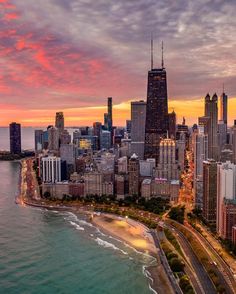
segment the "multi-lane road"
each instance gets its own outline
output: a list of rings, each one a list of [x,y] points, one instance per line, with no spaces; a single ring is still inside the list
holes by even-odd
[[[191,246],[183,234],[175,228],[168,224],[164,225],[173,232],[181,247],[185,256],[189,263],[191,271],[190,269],[188,273],[192,284],[196,293],[203,294],[215,294],[216,292],[215,288],[208,275],[203,266],[198,259],[193,250]]]

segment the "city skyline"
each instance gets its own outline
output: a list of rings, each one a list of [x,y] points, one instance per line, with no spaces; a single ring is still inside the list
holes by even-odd
[[[203,100],[207,93],[221,95],[224,82],[226,93],[229,97],[229,126],[233,124],[234,115],[232,110],[236,108],[236,87],[234,82],[236,70],[233,62],[236,58],[234,48],[235,38],[233,13],[235,5],[233,1],[212,3],[188,1],[188,6],[181,2],[173,4],[171,1],[164,6],[158,1],[150,1],[146,4],[139,1],[134,4],[119,1],[115,4],[98,1],[93,6],[95,10],[91,10],[89,1],[85,3],[77,1],[48,1],[43,6],[41,0],[36,3],[31,1],[1,0],[1,61],[2,65],[0,83],[1,126],[6,126],[12,121],[17,121],[24,126],[46,126],[52,123],[53,114],[58,111],[63,111],[66,117],[66,126],[78,126],[90,124],[95,121],[102,121],[107,97],[113,96],[114,111],[113,120],[115,125],[125,125],[125,120],[130,117],[130,101],[146,100],[147,72],[150,68],[150,33],[154,35],[154,67],[159,67],[161,62],[161,39],[165,44],[165,64],[168,71],[169,112],[174,108],[179,122],[185,115],[188,126],[197,121],[197,117],[203,115]]]

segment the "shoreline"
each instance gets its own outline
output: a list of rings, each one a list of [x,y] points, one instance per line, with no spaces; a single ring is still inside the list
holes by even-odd
[[[156,246],[152,237],[149,232],[149,228],[135,220],[131,219],[127,219],[121,216],[104,213],[99,214],[94,216],[92,222],[98,227],[105,233],[110,235],[126,243],[137,251],[142,254],[146,254],[154,258],[155,264],[143,265],[143,272],[147,279],[149,283],[149,287],[152,292],[160,294],[169,294],[174,293],[172,287],[160,261],[158,255],[158,250]],[[122,234],[120,229],[114,231],[114,226],[110,225],[110,221],[108,220],[109,224],[106,226],[106,218],[122,222],[123,232]],[[130,226],[132,232],[132,227],[138,228],[133,234],[129,232],[129,228],[128,230],[126,226]],[[124,235],[124,224],[128,224],[125,226],[129,233]],[[138,246],[135,241],[141,241],[140,246]],[[148,241],[144,244],[140,239]],[[133,238],[130,237],[130,234],[136,236]],[[119,224],[114,224],[118,227],[119,227]],[[149,251],[145,250],[148,247]],[[135,240],[136,237],[139,240]],[[101,219],[98,221],[99,217]]]
[[[172,294],[174,291],[165,272],[158,255],[158,249],[155,245],[153,238],[150,233],[148,227],[137,221],[129,218],[129,219],[114,214],[100,213],[94,213],[94,211],[90,211],[84,206],[79,205],[75,206],[70,206],[55,204],[40,203],[39,198],[34,193],[35,198],[29,195],[26,178],[26,173],[30,172],[33,186],[35,191],[38,187],[35,177],[32,174],[32,170],[29,171],[26,167],[26,159],[22,159],[20,161],[21,169],[20,167],[19,186],[19,194],[15,201],[17,204],[39,208],[49,210],[63,211],[87,215],[89,221],[94,224],[106,234],[108,234],[117,239],[124,242],[142,254],[147,254],[155,260],[156,265],[143,265],[143,273],[147,279],[150,291],[154,293],[163,294],[169,293]],[[105,223],[103,218],[111,220],[107,223]],[[113,225],[113,221],[116,221],[115,226]]]

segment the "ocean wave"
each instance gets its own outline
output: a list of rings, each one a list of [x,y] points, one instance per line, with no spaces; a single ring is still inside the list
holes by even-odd
[[[102,232],[101,231],[98,227],[96,230],[96,232],[103,236],[108,236]]]
[[[106,248],[110,248],[121,252],[125,255],[127,255],[129,254],[125,251],[117,247],[113,244],[107,241],[101,239],[97,237],[95,240],[98,244],[98,245],[102,246]]]
[[[138,254],[139,254],[149,259],[150,261],[148,263],[149,266],[155,262],[156,262],[156,258],[149,254],[141,251],[138,251],[138,250],[127,243],[125,242],[122,243],[127,247],[130,248]]]
[[[78,224],[72,221],[70,221],[71,226],[72,225],[78,230],[84,231],[84,228],[82,227]]]
[[[144,276],[151,281],[151,283],[152,285],[154,281],[152,277],[150,272],[146,269],[148,267],[145,265],[143,265],[142,270]],[[158,294],[152,287],[149,282],[148,286],[149,284],[149,288],[154,294]]]
[[[149,283],[149,288],[154,294],[158,294],[158,292],[153,289]]]
[[[90,223],[84,220],[79,219],[78,216],[71,212],[68,212],[69,216],[63,219],[78,221],[77,222],[80,224],[85,225],[90,227],[94,227],[95,226]]]

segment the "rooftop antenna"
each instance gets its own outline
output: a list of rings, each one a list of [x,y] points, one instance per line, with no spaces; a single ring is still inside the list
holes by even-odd
[[[162,64],[162,70],[164,67],[164,49],[163,40],[162,42],[162,62],[161,66]]]
[[[153,70],[153,36],[151,33],[151,70]]]
[[[223,95],[225,92],[225,86],[223,82]]]

